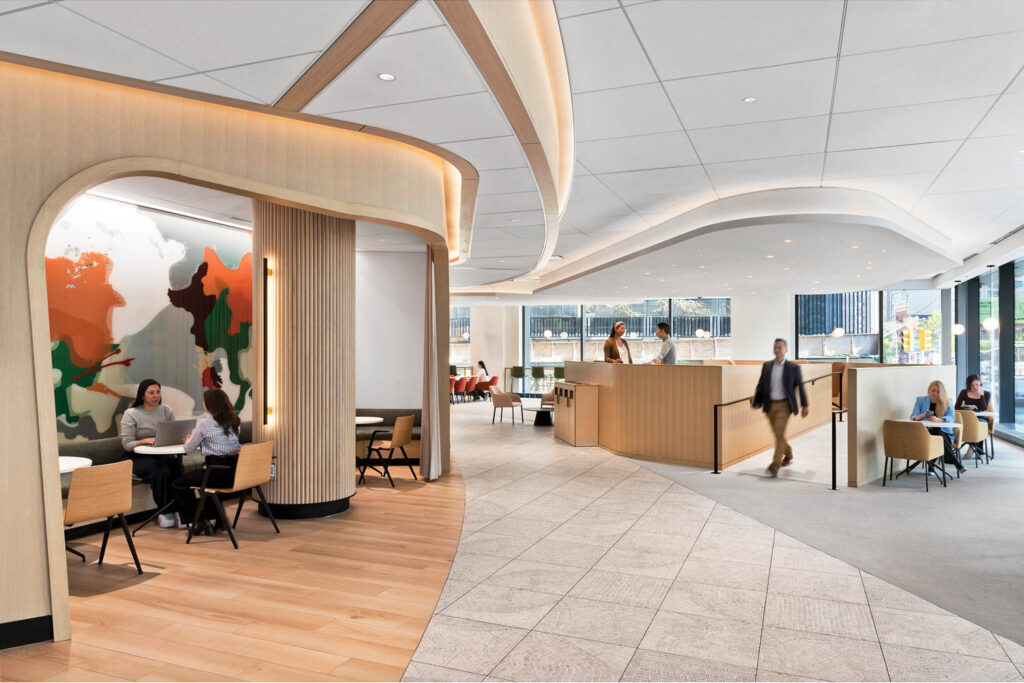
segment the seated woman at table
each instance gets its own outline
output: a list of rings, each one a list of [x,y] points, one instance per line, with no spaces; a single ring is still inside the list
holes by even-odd
[[[911,416],[911,420],[927,422],[929,426],[928,430],[930,434],[943,436],[945,462],[955,465],[961,474],[965,470],[953,447],[953,435],[952,428],[946,427],[930,426],[936,423],[942,424],[956,422],[955,414],[952,403],[948,399],[946,389],[941,381],[936,380],[931,382],[928,387],[928,394],[917,398]]]
[[[210,469],[206,488],[229,488],[233,486],[235,469],[241,447],[238,438],[240,422],[226,393],[219,389],[211,389],[204,392],[203,407],[207,415],[198,421],[193,431],[185,441],[185,453],[200,451],[206,456],[203,468],[177,478],[173,485],[173,493],[183,520],[190,525],[195,518],[199,492],[191,488],[201,486],[205,470],[210,466],[226,466],[230,469]],[[212,500],[207,500],[203,514],[204,526],[209,530],[208,520],[217,520],[217,513]]]
[[[956,400],[955,405],[955,410],[970,410],[976,412],[985,412],[990,410],[991,406],[991,396],[990,392],[983,390],[981,381],[978,375],[972,374],[967,377],[966,384],[966,388],[960,391]],[[981,421],[987,422],[988,418],[983,416],[978,418]]]
[[[479,387],[489,380],[488,372],[485,364],[483,360],[479,360],[477,363],[477,368],[476,377],[478,381],[477,386]],[[483,398],[487,395],[486,391],[477,388],[473,393],[474,399]]]
[[[181,474],[177,455],[157,455],[134,453],[136,446],[153,446],[155,441],[157,423],[175,420],[172,409],[162,403],[161,386],[155,379],[145,379],[139,384],[136,397],[130,408],[124,412],[121,423],[121,438],[126,457],[131,459],[133,464],[133,474],[150,484],[154,501],[159,509],[171,500],[171,482]],[[174,527],[177,523],[172,513],[160,514],[158,521],[160,527]]]

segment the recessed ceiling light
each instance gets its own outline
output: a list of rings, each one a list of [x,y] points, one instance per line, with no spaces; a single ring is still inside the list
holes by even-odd
[[[520,222],[521,219],[517,218],[510,218],[508,219],[510,223],[516,223]]]
[[[397,76],[391,73],[378,73],[378,78],[383,81],[390,82],[397,80]]]
[[[752,96],[747,96],[749,97],[744,97],[742,101],[745,103],[752,103],[756,101],[756,98]]]
[[[769,259],[774,258],[774,256],[770,254],[769,254],[765,257]]]
[[[706,269],[706,266],[702,265],[699,265],[698,268],[701,269]]]
[[[785,267],[784,270],[785,271],[789,271],[790,269],[789,267]]]
[[[1018,153],[1020,153],[1024,154],[1024,149],[1020,149],[1019,151],[1018,149]]]
[[[794,241],[791,239],[787,239],[782,241],[784,242],[782,243],[791,243]]]
[[[858,278],[862,277],[862,275],[858,273],[857,275],[856,273],[856,277]]]
[[[746,276],[748,279],[753,278],[753,275],[748,275]]]
[[[649,276],[652,274],[649,272],[645,272],[644,274],[645,276]]]
[[[859,245],[851,245],[851,248],[855,249],[859,248]]]

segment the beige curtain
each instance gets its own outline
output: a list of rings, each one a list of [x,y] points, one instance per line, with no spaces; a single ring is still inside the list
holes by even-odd
[[[424,480],[435,480],[441,475],[440,446],[438,419],[437,328],[435,305],[435,288],[434,267],[430,247],[426,253],[425,308],[424,324],[424,340],[423,403],[421,425],[420,458],[420,474]]]

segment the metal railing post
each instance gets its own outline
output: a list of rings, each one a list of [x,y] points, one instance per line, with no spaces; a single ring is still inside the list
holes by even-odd
[[[719,411],[720,405],[716,404],[713,409],[714,419],[713,418],[714,430],[714,444],[713,463],[714,467],[713,474],[719,474],[719,436],[718,432],[719,424]]]

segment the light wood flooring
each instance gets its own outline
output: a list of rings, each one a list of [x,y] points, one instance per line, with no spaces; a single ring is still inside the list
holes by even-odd
[[[281,535],[247,502],[237,528],[240,550],[233,550],[226,534],[198,538],[186,546],[184,531],[146,528],[135,539],[145,575],[137,575],[122,534],[112,535],[103,567],[96,564],[101,534],[70,543],[89,558],[85,565],[68,553],[73,635],[70,641],[13,648],[0,652],[0,680],[400,680],[427,624],[449,572],[462,529],[465,499],[462,478],[457,472],[427,485],[396,469],[395,490],[375,476],[357,490],[349,511],[330,519],[280,520]]]

